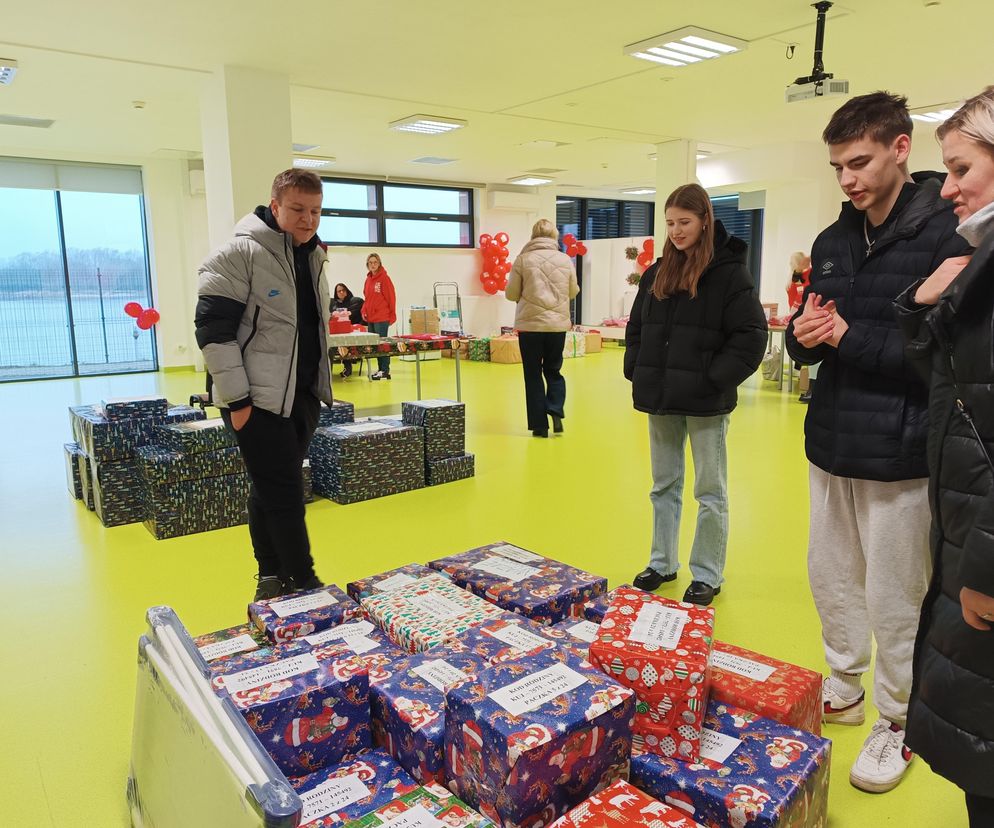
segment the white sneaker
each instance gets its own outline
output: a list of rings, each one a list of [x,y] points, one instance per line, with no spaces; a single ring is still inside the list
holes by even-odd
[[[855,726],[864,724],[865,718],[865,693],[861,692],[859,698],[855,701],[842,697],[833,689],[830,677],[826,677],[823,682],[823,722]]]
[[[873,726],[871,733],[866,740],[850,771],[850,783],[860,790],[873,793],[882,793],[893,789],[900,781],[913,758],[913,753],[904,745],[905,731],[898,726],[881,717]]]

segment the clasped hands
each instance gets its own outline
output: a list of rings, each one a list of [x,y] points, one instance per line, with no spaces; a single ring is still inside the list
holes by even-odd
[[[836,348],[849,327],[844,318],[839,315],[835,301],[830,300],[822,305],[822,295],[812,293],[808,295],[802,313],[794,319],[793,326],[794,335],[799,344],[806,348],[810,349],[824,343]]]

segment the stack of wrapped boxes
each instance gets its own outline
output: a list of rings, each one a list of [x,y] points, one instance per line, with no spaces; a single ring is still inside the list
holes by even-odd
[[[465,403],[436,399],[402,403],[402,419],[405,424],[420,427],[424,436],[424,452],[426,485],[432,486],[472,477],[474,473],[474,455],[465,452]]]

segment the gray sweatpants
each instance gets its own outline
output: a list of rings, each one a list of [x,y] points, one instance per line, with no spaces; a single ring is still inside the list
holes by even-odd
[[[810,464],[810,526],[808,564],[811,589],[821,621],[827,663],[832,670],[860,675],[870,668],[871,634],[877,645],[873,699],[882,716],[904,728],[912,680],[912,657],[920,610],[932,570],[928,536],[930,520],[926,478],[888,483],[833,476]]]

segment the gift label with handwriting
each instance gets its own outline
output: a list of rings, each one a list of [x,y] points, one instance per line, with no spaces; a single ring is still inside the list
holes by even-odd
[[[574,637],[588,643],[592,643],[596,640],[599,629],[599,625],[590,621],[581,621],[567,628],[568,632]]]
[[[537,709],[548,702],[587,683],[587,678],[562,663],[539,671],[525,678],[490,693],[488,697],[513,715],[520,715]]]
[[[741,740],[704,727],[701,732],[700,745],[700,754],[701,758],[725,764],[734,751],[742,744]]]
[[[278,617],[283,618],[311,610],[324,608],[338,603],[338,599],[326,591],[321,591],[316,593],[279,601],[272,601],[268,606]]]
[[[776,671],[776,667],[765,664],[730,653],[714,650],[711,655],[711,666],[761,682],[767,681]]]
[[[629,640],[640,643],[656,645],[664,649],[675,649],[680,641],[684,627],[689,621],[689,616],[686,611],[653,603],[647,603],[642,606],[628,636]]]
[[[248,634],[243,634],[229,639],[201,646],[197,649],[206,661],[211,661],[221,657],[243,652],[251,651],[259,648],[259,644]]]
[[[530,650],[540,647],[545,648],[553,646],[553,642],[529,631],[519,624],[508,624],[507,626],[496,628],[483,628],[481,632],[511,646],[524,650]]]
[[[410,671],[414,673],[442,692],[450,685],[466,679],[470,676],[442,659],[438,659],[424,662]]]
[[[393,591],[414,582],[419,579],[405,573],[399,573],[379,581],[372,585],[372,589],[382,592],[388,592]]]
[[[245,691],[277,681],[290,679],[302,674],[319,669],[319,664],[316,657],[312,654],[308,653],[271,663],[260,667],[254,668],[223,677],[223,682],[226,690],[232,694]]]
[[[446,621],[463,615],[469,610],[465,607],[438,594],[413,595],[409,600],[411,605],[417,610],[435,620]]]
[[[177,424],[186,430],[197,431],[226,427],[222,419],[215,418],[200,420]]]
[[[334,813],[360,800],[370,796],[372,792],[360,779],[359,774],[350,774],[346,776],[331,779],[308,792],[299,794],[303,807],[301,817],[301,824],[305,824],[326,815]]]
[[[512,583],[517,583],[540,573],[540,569],[497,556],[491,556],[471,565],[472,569],[483,571],[502,578]]]
[[[489,552],[523,563],[529,563],[540,562],[545,559],[540,556],[510,544],[503,544],[492,547]]]
[[[303,640],[312,646],[318,646],[339,640],[363,638],[374,630],[374,625],[368,621],[361,621],[353,623],[342,624],[316,634],[305,636]]]
[[[414,404],[420,407],[437,408],[458,405],[454,401],[442,399],[433,399],[431,400],[422,400],[418,401]]]
[[[438,819],[421,805],[415,805],[402,814],[385,823],[381,828],[445,828],[446,824]]]

